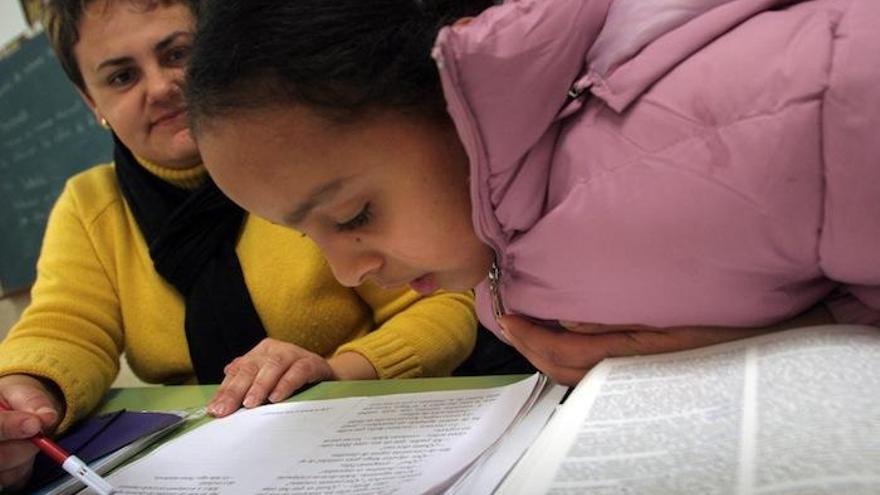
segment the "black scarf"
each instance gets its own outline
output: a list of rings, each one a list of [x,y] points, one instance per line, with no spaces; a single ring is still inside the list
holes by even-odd
[[[114,136],[114,156],[116,173],[123,195],[145,238],[156,271],[180,292],[185,302],[185,329],[190,355],[200,384],[219,383],[224,378],[223,367],[233,359],[245,353],[267,336],[246,286],[235,248],[245,213],[223,194],[210,179],[195,191],[175,187],[150,173],[137,162],[129,149]]]

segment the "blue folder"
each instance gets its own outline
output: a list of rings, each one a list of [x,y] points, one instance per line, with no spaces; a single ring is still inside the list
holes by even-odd
[[[171,413],[131,411],[122,410],[85,419],[55,441],[71,454],[75,455],[87,463],[92,463],[132,443],[164,430],[170,430],[173,426],[182,424],[184,420],[181,415]],[[26,494],[35,491],[44,486],[67,474],[61,467],[40,451],[35,461],[33,473]]]

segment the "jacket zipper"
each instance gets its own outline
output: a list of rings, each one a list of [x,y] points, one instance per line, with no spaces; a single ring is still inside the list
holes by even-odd
[[[500,294],[501,272],[497,260],[493,260],[489,273],[489,287],[493,313],[497,321],[507,313]],[[436,42],[431,54],[435,61],[443,83],[450,88],[455,88],[456,84],[452,75],[448,69],[444,67],[444,55],[440,45]],[[474,127],[465,114],[464,121],[467,125],[458,132],[465,134],[461,136],[467,149],[479,149],[479,142]],[[451,91],[448,96],[450,108],[467,108],[457,91]],[[491,221],[482,217],[486,215],[480,215],[480,223],[484,231],[490,231]],[[497,252],[497,248],[490,241],[489,245]],[[476,179],[472,174],[471,181]]]
[[[582,85],[577,82],[571,86],[566,95],[568,103],[569,102],[581,97],[589,86]]]
[[[493,260],[488,275],[489,287],[492,303],[492,308],[496,321],[506,314],[506,310],[500,293],[500,288],[502,272],[498,265],[497,260]]]

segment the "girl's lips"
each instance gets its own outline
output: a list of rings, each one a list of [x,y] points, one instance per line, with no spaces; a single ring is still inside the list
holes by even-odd
[[[436,291],[438,286],[435,276],[429,273],[417,278],[409,283],[409,286],[415,291],[423,295],[428,295]]]

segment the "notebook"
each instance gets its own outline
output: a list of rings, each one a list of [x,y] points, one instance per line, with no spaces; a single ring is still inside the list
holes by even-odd
[[[90,465],[93,470],[100,474],[106,473],[184,423],[184,414],[171,412],[153,412],[121,410],[89,418],[76,425],[56,440],[61,447]],[[42,452],[37,455],[32,476],[26,492],[42,495],[62,495],[75,492],[84,487],[79,481],[70,476],[59,466]]]

